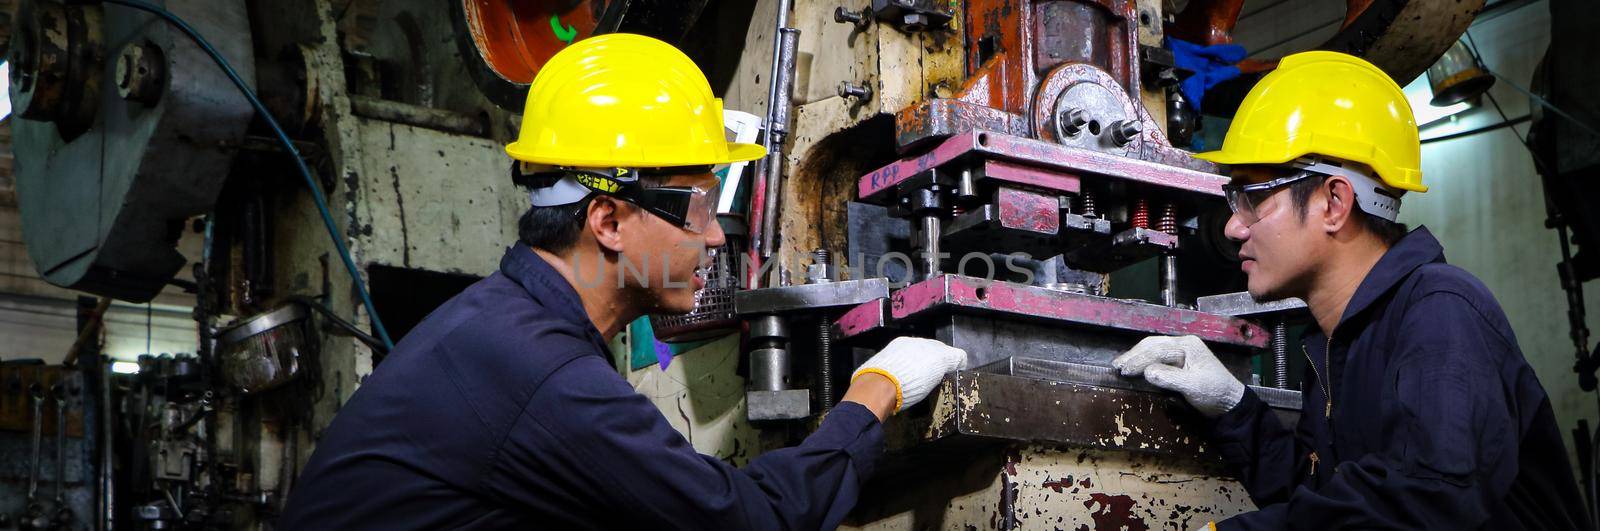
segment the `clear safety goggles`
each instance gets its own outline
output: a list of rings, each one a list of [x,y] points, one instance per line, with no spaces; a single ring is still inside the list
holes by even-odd
[[[1242,223],[1247,226],[1253,225],[1260,220],[1258,206],[1275,192],[1287,186],[1314,177],[1325,177],[1320,174],[1308,171],[1298,170],[1289,175],[1254,184],[1230,183],[1222,186],[1227,201],[1232,212],[1239,217]]]
[[[577,203],[585,203],[597,194],[609,195],[633,204],[681,228],[697,234],[703,233],[715,222],[716,203],[720,190],[720,181],[708,188],[675,186],[647,187],[640,183],[640,175],[664,176],[705,174],[712,172],[710,167],[675,168],[659,170],[637,170],[626,168],[600,169],[575,169],[567,168],[524,173],[531,169],[515,162],[512,166],[513,182],[523,183],[535,180],[554,181],[551,185],[534,188],[529,194],[534,206],[556,206]]]
[[[1247,227],[1261,220],[1258,208],[1266,199],[1282,188],[1309,178],[1323,178],[1335,175],[1345,177],[1354,188],[1356,207],[1366,213],[1392,222],[1397,219],[1400,202],[1397,192],[1390,191],[1373,178],[1359,172],[1313,158],[1304,158],[1280,168],[1282,175],[1263,182],[1250,184],[1230,183],[1222,186],[1230,208]]]

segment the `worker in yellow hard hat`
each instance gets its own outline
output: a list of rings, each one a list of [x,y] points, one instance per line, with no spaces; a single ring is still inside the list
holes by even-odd
[[[929,339],[899,338],[864,364],[841,401],[800,446],[766,453],[738,469],[722,459],[699,454],[648,399],[635,391],[612,365],[607,345],[628,323],[647,313],[683,313],[692,310],[708,250],[725,240],[713,211],[719,185],[712,166],[761,158],[763,147],[726,141],[722,107],[702,73],[686,55],[666,43],[639,35],[610,34],[579,41],[549,59],[531,85],[518,139],[507,147],[513,180],[530,188],[530,208],[519,221],[519,240],[501,258],[500,270],[444,304],[414,328],[357,391],[322,435],[278,525],[289,529],[832,529],[853,506],[883,449],[882,420],[924,399],[944,374],[964,364],[965,352]]]
[[[1239,254],[1250,294],[1258,300],[1303,299],[1315,323],[1305,334],[1301,413],[1293,430],[1281,423],[1256,394],[1233,376],[1196,337],[1149,337],[1112,362],[1123,373],[1178,393],[1212,421],[1212,445],[1239,476],[1259,510],[1204,526],[1213,529],[1591,529],[1549,401],[1520,350],[1505,315],[1488,289],[1468,272],[1446,263],[1439,243],[1424,227],[1408,232],[1396,219],[1403,197],[1423,191],[1417,126],[1401,88],[1373,64],[1345,54],[1317,51],[1288,56],[1249,92],[1231,124],[1221,150],[1197,156],[1227,166],[1233,181],[1223,188],[1233,212],[1224,233],[1242,244]]]

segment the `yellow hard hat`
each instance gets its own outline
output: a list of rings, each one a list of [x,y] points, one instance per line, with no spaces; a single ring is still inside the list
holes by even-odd
[[[649,168],[710,165],[755,160],[767,153],[761,145],[729,142],[724,131],[722,101],[714,96],[705,76],[689,57],[671,45],[646,36],[616,33],[597,36],[580,41],[555,54],[537,73],[528,93],[518,139],[505,148],[510,157],[525,162],[555,166]]]
[[[1337,52],[1310,51],[1284,57],[1276,70],[1263,77],[1244,99],[1229,128],[1221,150],[1199,154],[1195,157],[1222,164],[1282,164],[1307,155],[1321,155],[1370,165],[1385,185],[1403,191],[1426,192],[1428,188],[1422,184],[1419,135],[1413,112],[1400,86],[1379,68],[1360,58]]]

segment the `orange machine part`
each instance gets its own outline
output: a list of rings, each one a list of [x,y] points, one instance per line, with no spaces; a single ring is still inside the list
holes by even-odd
[[[461,0],[473,41],[484,62],[499,76],[513,83],[530,84],[538,71],[552,56],[571,42],[592,35],[597,25],[594,1],[550,0]]]

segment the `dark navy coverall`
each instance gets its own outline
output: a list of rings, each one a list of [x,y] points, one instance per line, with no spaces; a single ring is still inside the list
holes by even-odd
[[[1260,510],[1219,522],[1218,529],[1591,529],[1548,397],[1525,360],[1505,316],[1487,288],[1463,269],[1446,264],[1440,244],[1425,228],[1417,228],[1388,251],[1357,288],[1330,340],[1319,332],[1307,337],[1304,351],[1312,367],[1304,374],[1303,413],[1294,432],[1283,426],[1254,393],[1247,391],[1239,406],[1215,421],[1214,440],[1226,462],[1235,470]],[[1332,396],[1331,417],[1327,416],[1327,387]]]
[[[696,452],[645,397],[637,393],[612,366],[607,345],[588,318],[572,285],[526,246],[515,245],[506,252],[499,272],[473,285],[435,311],[405,337],[345,405],[322,436],[280,519],[281,529],[832,529],[853,506],[883,449],[883,433],[876,416],[859,404],[843,403],[833,409],[819,429],[798,446],[765,453],[741,469]]]

